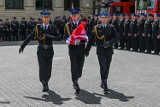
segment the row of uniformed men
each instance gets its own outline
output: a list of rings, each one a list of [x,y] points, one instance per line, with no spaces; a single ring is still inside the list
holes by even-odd
[[[154,53],[155,54],[159,54],[160,50],[160,21],[159,23],[160,15],[158,14],[153,14],[155,15],[149,14],[143,14],[143,13],[138,15],[134,14],[128,15],[130,14],[124,14],[126,15],[121,14],[118,16],[117,14],[113,14],[113,16],[111,16],[109,22],[107,23],[114,25],[114,26],[119,34],[120,36],[120,42],[115,44],[114,48],[116,48],[120,47],[120,49],[123,49],[136,51],[150,53],[151,53],[153,49]],[[93,30],[93,26],[97,25],[97,24],[101,23],[101,22],[98,17],[98,15],[96,15],[90,20],[89,27],[89,32],[91,33]]]
[[[35,28],[36,24],[40,24],[42,23],[42,19],[40,18],[38,18],[37,22],[34,17],[33,19],[32,16],[29,21],[26,21],[24,16],[23,18],[22,16],[22,20],[20,22],[15,18],[17,17],[13,17],[13,21],[12,19],[11,23],[7,17],[4,22],[1,18],[0,21],[0,41],[13,41],[11,40],[15,41],[24,40],[28,34],[30,34],[33,30]],[[59,33],[63,36],[64,30],[64,26],[67,22],[67,20],[66,16],[63,16],[62,18],[59,16],[55,18],[53,22],[50,19],[50,24],[54,23],[54,26],[55,24],[57,28]]]

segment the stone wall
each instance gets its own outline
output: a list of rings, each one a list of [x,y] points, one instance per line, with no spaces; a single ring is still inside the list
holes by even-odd
[[[39,14],[41,10],[36,10],[35,4],[35,0],[24,0],[24,10],[19,10],[9,9],[5,9],[5,0],[0,0],[0,18],[3,19],[7,18],[11,19],[12,17],[16,16],[19,21],[21,18],[22,17],[26,17],[28,21],[29,17],[37,18],[36,19],[40,17],[40,14]],[[51,10],[52,15],[50,16],[53,18],[57,16],[61,16],[65,15],[69,16],[69,12],[68,11],[64,11],[64,0],[53,0],[53,10]],[[81,13],[85,15],[86,16],[90,14],[91,12],[92,14],[92,7],[93,3],[92,5],[93,0],[80,0],[80,3]]]

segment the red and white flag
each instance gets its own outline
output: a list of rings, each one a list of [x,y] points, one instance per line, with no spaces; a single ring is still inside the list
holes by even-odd
[[[70,37],[67,39],[66,43],[70,44],[71,45],[75,45],[79,44],[80,41],[83,40],[87,43],[88,41],[88,35],[87,37],[85,27],[86,23],[84,22],[82,22],[72,33]]]

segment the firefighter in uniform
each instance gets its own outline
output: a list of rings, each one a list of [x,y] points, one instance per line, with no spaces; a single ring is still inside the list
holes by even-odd
[[[78,83],[79,78],[82,76],[82,72],[85,59],[85,41],[81,40],[80,42],[75,45],[70,45],[70,44],[68,45],[69,53],[70,60],[71,66],[71,75],[73,83],[73,87],[76,91],[76,93],[80,93],[81,90]],[[82,23],[82,22],[79,21],[79,15],[80,17],[79,10],[71,10],[70,13],[71,11],[72,22],[68,22],[65,26],[65,33],[64,33],[67,38],[71,36],[72,32],[78,27],[78,25]],[[87,26],[85,27],[87,32],[88,32],[87,30]]]
[[[153,15],[152,14],[148,14],[147,16],[147,20],[145,22],[144,26],[145,40],[147,51],[147,53],[151,53],[152,47],[153,49],[152,38],[152,25],[153,21],[152,18],[153,20]]]
[[[108,23],[109,19],[109,14],[105,13],[102,13],[100,18],[102,23],[97,25],[94,27],[94,31],[87,45],[86,50],[86,58],[89,54],[89,52],[91,48],[92,44],[94,41],[95,40],[97,44],[97,55],[100,67],[101,81],[101,88],[105,89],[104,90],[104,94],[107,94],[108,92],[107,79],[108,79],[110,64],[112,60],[112,56],[114,52],[113,53],[113,48],[112,46],[116,43],[117,43],[119,39],[119,35],[116,30],[114,26]]]
[[[10,23],[8,18],[6,18],[4,24],[4,35],[6,39],[6,41],[11,41],[10,28]]]
[[[93,26],[97,25],[99,20],[98,18],[98,14],[95,14],[94,19],[94,21]]]
[[[132,19],[130,24],[130,28],[131,40],[131,44],[133,45],[131,45],[133,49],[133,51],[139,52],[138,51],[138,41],[137,28],[137,23],[136,14],[132,14]]]
[[[154,54],[158,55],[160,51],[160,33],[159,35],[160,24],[159,19],[160,21],[160,14],[155,14],[154,16],[154,20],[153,24],[152,33],[153,42],[154,50]]]
[[[58,31],[61,35],[63,38],[64,32],[64,27],[65,25],[62,21],[62,20],[60,16],[58,16],[58,20],[57,21],[56,26],[58,30]]]
[[[124,20],[125,22],[124,15],[122,14],[120,14],[119,24],[119,28],[120,42],[120,49],[124,49],[125,41],[125,37],[123,31],[124,33]]]
[[[28,36],[25,40],[20,47],[19,52],[19,53],[23,52],[24,49],[29,42],[33,39],[37,39],[39,43],[38,47],[37,52],[39,67],[39,77],[41,84],[42,82],[43,88],[43,92],[45,92],[49,90],[48,83],[50,79],[51,75],[52,65],[52,61],[54,53],[52,42],[52,40],[60,40],[61,36],[60,38],[59,35],[58,35],[56,27],[53,25],[49,24],[50,14],[50,12],[46,10],[45,10],[40,13],[42,16],[43,24],[37,24],[32,32]]]
[[[92,17],[91,18],[89,22],[89,34],[91,34],[94,26],[94,20],[95,22],[94,16]]]
[[[138,39],[140,47],[138,48],[140,48],[140,52],[143,52],[144,54],[146,47],[145,41],[144,28],[144,22],[145,24],[144,14],[142,14],[144,13],[140,14],[140,19],[139,19],[137,24],[138,32]]]
[[[13,20],[11,22],[11,27],[13,39],[13,41],[18,41],[19,39],[19,33],[18,35],[19,27],[19,23],[16,19],[16,17],[13,17]]]
[[[119,27],[119,22],[117,14],[113,14],[112,26],[113,24],[115,28],[117,32],[118,30],[119,32],[118,28],[119,29],[118,25]],[[118,49],[118,43],[115,43],[114,48],[117,49]]]
[[[22,21],[20,23],[20,33],[22,37],[22,41],[23,40],[26,38],[26,34],[27,24],[27,20],[26,22],[25,17],[22,17]]]
[[[130,28],[130,15],[129,14],[125,14],[125,18],[124,27],[124,33],[126,40],[126,50],[130,50],[131,48],[131,41]]]
[[[30,17],[30,21],[28,23],[28,34],[30,34],[33,30],[35,27],[35,25],[32,17]]]

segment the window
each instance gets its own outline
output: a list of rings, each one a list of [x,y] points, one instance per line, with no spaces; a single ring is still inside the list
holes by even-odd
[[[41,10],[45,9],[52,10],[52,0],[36,0],[36,8],[37,10]]]
[[[24,9],[24,0],[5,0],[5,8],[8,9]]]
[[[73,5],[74,9],[80,9],[80,0],[64,0],[64,10],[71,10],[72,8],[72,3],[74,5],[74,7]]]
[[[155,3],[153,2],[156,0],[138,0],[138,9],[141,10],[152,8],[153,8]]]

